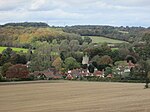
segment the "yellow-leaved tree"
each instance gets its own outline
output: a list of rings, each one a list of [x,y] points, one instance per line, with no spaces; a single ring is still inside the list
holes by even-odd
[[[60,57],[58,57],[53,61],[52,66],[54,66],[56,70],[61,70],[62,66],[62,61]]]

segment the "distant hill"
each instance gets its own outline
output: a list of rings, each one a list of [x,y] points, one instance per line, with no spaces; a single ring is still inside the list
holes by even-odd
[[[97,42],[104,40],[106,40],[106,39],[110,41],[108,38],[113,39],[112,41],[118,40],[130,42],[131,43],[138,40],[139,42],[140,40],[140,39],[145,33],[149,33],[150,32],[150,28],[138,27],[122,27],[124,26],[118,27],[111,26],[91,25],[78,25],[74,26],[58,27],[52,26],[54,27],[49,26],[47,23],[39,22],[25,22],[21,23],[9,23],[2,25],[0,25],[0,46],[15,47],[23,47],[28,48],[31,44],[32,42],[39,41],[46,41],[50,43],[55,39],[57,40],[58,44],[63,40],[66,39],[70,41],[71,40],[76,39],[74,40],[79,40],[80,44],[84,41],[83,40],[81,36],[94,36],[92,39]],[[105,37],[103,38],[96,38],[98,37]]]
[[[15,26],[13,27],[17,26],[30,27],[48,27],[50,26],[46,23],[40,22],[24,22],[20,23],[8,23],[0,26],[2,27],[11,26]]]
[[[78,34],[82,36],[99,36],[115,39],[131,42],[133,42],[144,35],[146,31],[147,32],[150,32],[150,28],[138,27],[127,27],[129,26],[123,27],[124,26],[118,27],[110,26],[94,25],[77,25],[75,26],[67,26],[63,28],[64,31],[70,33],[74,33]]]

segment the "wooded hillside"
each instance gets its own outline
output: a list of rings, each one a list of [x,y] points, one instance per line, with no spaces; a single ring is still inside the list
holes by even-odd
[[[0,27],[0,46],[5,46],[9,47],[7,46],[16,47],[28,47],[32,42],[39,41],[46,41],[51,43],[53,39],[56,39],[59,44],[60,42],[60,41],[65,39],[70,40],[75,39],[80,41],[81,43],[82,41],[82,40],[81,36],[77,35],[78,34],[67,33],[63,31],[59,28],[55,28],[45,27],[46,28],[40,27],[31,27],[15,26],[10,26],[4,25],[4,27]]]
[[[50,43],[52,42],[52,40],[56,39],[58,43],[62,42],[60,41],[66,39],[70,41],[71,40],[78,40],[81,45],[83,42],[83,40],[81,36],[101,36],[109,38],[121,40],[126,41],[132,43],[135,41],[140,41],[144,34],[148,32],[150,32],[150,28],[138,27],[127,27],[129,26],[123,27],[124,26],[118,27],[110,26],[90,25],[79,25],[75,26],[57,27],[53,27],[55,26],[50,27],[48,24],[40,22],[39,23],[35,22],[26,22],[22,23],[9,23],[0,26],[0,46],[4,46],[19,47],[29,48],[30,44],[36,41],[46,41]]]
[[[74,33],[78,34],[82,36],[100,36],[116,39],[122,40],[130,42],[132,42],[143,36],[145,33],[146,32],[150,32],[150,29],[149,28],[139,27],[127,27],[129,26],[123,27],[124,26],[119,27],[109,26],[93,25],[79,25],[75,26],[67,26],[64,28],[62,29],[66,32],[70,33]]]

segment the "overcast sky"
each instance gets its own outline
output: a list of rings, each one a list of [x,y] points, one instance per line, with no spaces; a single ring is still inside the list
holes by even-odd
[[[150,25],[150,0],[0,0],[0,24],[2,24],[10,22],[45,22],[49,24],[50,25],[64,26],[65,25],[104,25],[127,26],[142,26],[149,27]]]

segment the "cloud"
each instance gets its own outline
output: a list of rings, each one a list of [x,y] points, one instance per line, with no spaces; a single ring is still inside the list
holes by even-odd
[[[27,1],[29,0],[25,1],[27,0],[0,0],[0,11],[11,11],[17,9],[21,9],[21,7],[24,7],[28,2]]]
[[[29,5],[29,10],[32,11],[46,11],[51,10],[55,8],[56,8],[56,6],[55,1],[43,0],[33,0],[31,3],[30,7]]]
[[[106,2],[113,5],[123,6],[130,7],[149,7],[150,5],[150,1],[148,0],[109,0],[107,1]]]
[[[47,22],[51,25],[65,25],[84,24],[103,24],[118,25],[145,26],[150,26],[150,1],[148,0],[0,0],[0,21],[2,24],[8,22],[32,21],[42,21]]]

